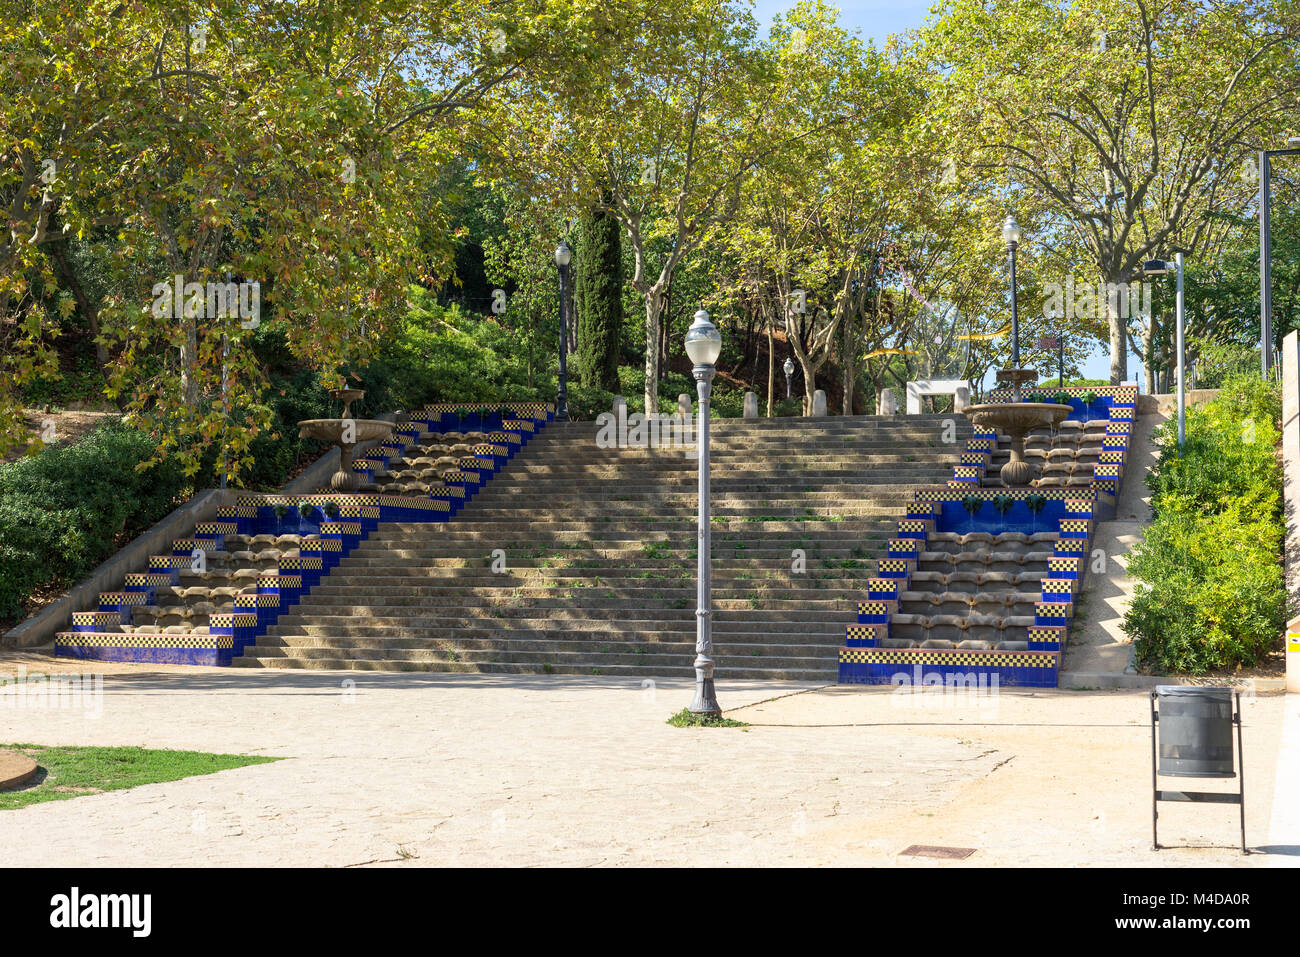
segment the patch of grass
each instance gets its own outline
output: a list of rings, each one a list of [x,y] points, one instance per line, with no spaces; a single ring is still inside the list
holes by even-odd
[[[79,796],[208,774],[230,769],[282,760],[272,757],[124,747],[49,747],[27,744],[3,745],[4,748],[26,754],[38,763],[38,783],[0,793],[0,810],[13,809],[47,801],[64,800]]]
[[[747,723],[718,716],[709,716],[695,714],[684,708],[665,722],[674,727],[713,727],[748,728]]]

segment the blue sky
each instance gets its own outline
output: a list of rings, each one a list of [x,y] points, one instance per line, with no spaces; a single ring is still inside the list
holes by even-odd
[[[876,40],[876,45],[880,47],[889,35],[922,26],[934,0],[843,0],[838,3],[830,3],[841,11],[841,22],[851,29],[859,29],[864,38],[870,37]],[[774,14],[791,8],[794,4],[780,0],[755,0],[755,12],[760,22],[767,25]]]
[[[837,3],[829,2],[840,10],[842,23],[850,29],[857,29],[864,38],[873,38],[880,48],[889,35],[924,26],[934,0],[843,0]],[[1098,344],[1080,370],[1083,377],[1105,379],[1109,378],[1109,348]],[[755,15],[764,26],[770,23],[773,15],[791,8],[794,4],[785,0],[754,0]],[[1142,382],[1141,365],[1136,356],[1130,353],[1128,364],[1130,381]]]

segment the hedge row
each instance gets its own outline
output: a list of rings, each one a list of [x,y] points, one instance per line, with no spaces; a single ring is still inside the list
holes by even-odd
[[[1138,661],[1146,670],[1164,673],[1202,674],[1210,670],[1256,665],[1277,641],[1285,623],[1285,591],[1281,555],[1283,533],[1281,473],[1275,451],[1279,439],[1280,391],[1278,384],[1247,377],[1226,381],[1219,397],[1204,406],[1187,409],[1185,446],[1179,456],[1174,418],[1155,433],[1162,450],[1157,466],[1147,477],[1155,516],[1127,569],[1137,581],[1135,596],[1125,617],[1124,630],[1135,642]]]

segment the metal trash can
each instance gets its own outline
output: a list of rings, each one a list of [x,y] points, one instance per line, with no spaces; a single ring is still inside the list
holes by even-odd
[[[1202,803],[1239,804],[1242,851],[1247,854],[1244,813],[1244,766],[1240,694],[1229,687],[1158,686],[1151,693],[1153,820],[1153,848],[1159,850],[1157,824],[1159,803],[1163,801]],[[1238,778],[1238,793],[1160,790],[1158,780],[1160,774],[1179,777]],[[1238,777],[1233,754],[1233,726],[1236,730],[1236,752],[1243,763]]]
[[[1159,686],[1155,690],[1158,704],[1159,724],[1159,774],[1170,776],[1226,778],[1235,777],[1233,735],[1233,712],[1232,689],[1227,687]]]

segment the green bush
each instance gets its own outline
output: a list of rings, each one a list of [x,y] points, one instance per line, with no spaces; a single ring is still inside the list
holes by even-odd
[[[1189,351],[1196,357],[1196,387],[1206,389],[1219,388],[1235,376],[1252,376],[1259,382],[1257,371],[1260,363],[1258,342],[1251,344],[1230,342],[1224,343],[1212,339],[1192,336],[1188,342]]]
[[[1279,431],[1280,391],[1277,385],[1249,377],[1227,380],[1218,399],[1187,411],[1185,444],[1180,456],[1176,443],[1176,421],[1170,420],[1155,435],[1163,450],[1156,467],[1147,478],[1155,518],[1134,553],[1128,571],[1138,582],[1123,628],[1135,642],[1138,661],[1149,670],[1198,674],[1214,669],[1254,665],[1270,650],[1285,624],[1285,589],[1280,557],[1282,535],[1281,476],[1275,454]]]
[[[1277,559],[1281,528],[1269,522],[1242,522],[1235,513],[1206,517],[1169,513],[1152,524],[1129,566],[1129,574],[1140,580],[1123,627],[1137,642],[1137,657],[1142,667],[1155,672],[1200,674],[1212,669],[1255,664],[1267,653],[1283,626],[1285,598],[1283,575]]]
[[[190,490],[178,466],[167,460],[141,472],[135,466],[152,455],[156,444],[148,435],[116,423],[103,427],[71,445],[48,447],[31,457],[0,466],[0,619],[20,616],[23,603],[40,587],[73,584],[124,543],[168,514]]]
[[[1275,383],[1235,380],[1228,384],[1218,398],[1204,406],[1187,409],[1185,446],[1180,456],[1176,445],[1177,423],[1173,417],[1157,430],[1154,437],[1163,450],[1156,467],[1147,477],[1146,483],[1153,493],[1152,506],[1156,513],[1177,512],[1206,515],[1231,510],[1239,512],[1244,521],[1276,520],[1280,517],[1281,477],[1275,453],[1279,435],[1280,391]]]
[[[803,408],[802,399],[797,398],[784,399],[774,402],[773,407],[773,413],[775,417],[797,417],[803,415]]]

